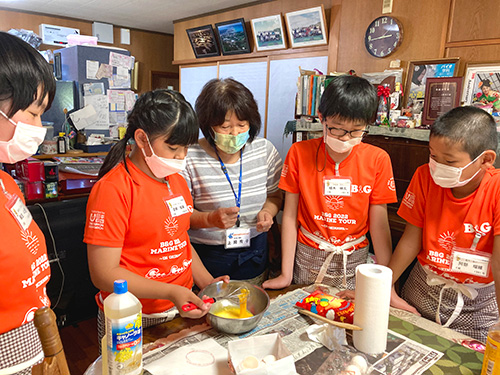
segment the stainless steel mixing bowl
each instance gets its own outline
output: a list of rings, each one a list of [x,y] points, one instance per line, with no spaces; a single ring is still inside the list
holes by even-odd
[[[200,298],[204,295],[215,298],[216,302],[212,306],[207,315],[207,320],[217,331],[233,334],[240,334],[251,330],[256,327],[270,304],[270,299],[267,293],[260,287],[244,282],[231,280],[228,284],[221,281],[209,285],[199,292]],[[212,311],[217,311],[217,308],[221,306],[234,305],[239,306],[238,294],[242,288],[248,289],[249,293],[247,301],[247,308],[254,316],[246,318],[234,319],[221,317],[213,314]]]

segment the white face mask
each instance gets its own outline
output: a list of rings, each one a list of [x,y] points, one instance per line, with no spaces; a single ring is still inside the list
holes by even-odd
[[[468,183],[478,174],[481,169],[478,170],[473,176],[466,180],[460,181],[461,176],[464,169],[475,162],[484,152],[479,155],[479,156],[464,167],[454,167],[443,164],[437,162],[431,158],[429,160],[429,167],[431,176],[435,183],[440,186],[444,188],[452,188],[464,186]]]
[[[172,159],[160,157],[155,154],[147,136],[148,144],[151,150],[152,155],[147,157],[143,147],[141,150],[145,158],[146,163],[153,174],[158,178],[164,178],[168,176],[179,172],[185,169],[186,163],[186,159]]]
[[[31,156],[37,152],[38,147],[44,140],[47,129],[43,127],[40,127],[20,122],[16,123],[11,119],[2,111],[0,109],[0,114],[2,115],[15,126],[14,136],[8,141],[0,141],[0,162],[9,163],[15,163]]]
[[[361,143],[362,139],[363,138],[354,138],[350,139],[347,141],[342,141],[338,139],[333,137],[325,136],[325,142],[334,152],[342,154],[347,152],[351,150],[352,148]]]
[[[237,135],[225,134],[218,133],[214,131],[215,136],[214,141],[217,147],[224,152],[229,154],[233,154],[237,152],[245,145],[249,138],[249,130],[246,131]]]

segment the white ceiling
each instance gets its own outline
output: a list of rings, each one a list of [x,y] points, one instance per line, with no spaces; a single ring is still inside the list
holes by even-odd
[[[174,34],[173,21],[258,1],[258,0],[138,0],[0,0],[0,7],[18,10],[55,15],[113,24],[119,26]]]

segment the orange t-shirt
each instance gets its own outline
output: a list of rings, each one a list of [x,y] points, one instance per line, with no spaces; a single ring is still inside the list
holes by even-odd
[[[356,239],[367,233],[369,229],[368,216],[369,206],[396,202],[397,200],[391,163],[388,155],[384,150],[368,144],[362,143],[354,147],[348,157],[339,164],[339,177],[346,177],[351,179],[350,190],[352,196],[336,196],[323,194],[324,177],[328,179],[335,175],[335,163],[327,153],[325,166],[325,145],[322,138],[299,142],[292,145],[287,155],[282,171],[279,187],[287,192],[300,194],[299,198],[297,219],[299,225],[311,233],[337,246]],[[299,229],[298,236],[298,241],[310,247],[318,248],[318,244],[305,237]],[[355,248],[366,246],[368,242],[364,241]],[[323,171],[318,172],[324,167]]]
[[[13,179],[6,172],[0,171],[0,178],[5,188],[6,193],[0,188],[0,278],[1,291],[0,296],[0,334],[11,330],[29,322],[34,318],[34,313],[38,308],[51,305],[46,293],[46,287],[51,275],[45,240],[42,232],[33,219],[25,231],[8,209],[9,204],[7,195],[19,197],[23,203],[25,203],[22,193]]]
[[[127,164],[130,174],[126,170],[122,162],[96,183],[91,192],[87,207],[87,219],[84,240],[87,244],[109,247],[122,247],[120,266],[143,277],[161,282],[183,286],[190,289],[193,284],[191,264],[192,260],[191,246],[187,232],[193,207],[191,195],[185,180],[179,175],[175,174],[168,177],[171,193],[167,184],[154,180],[141,171],[127,157]],[[144,313],[158,313],[175,306],[171,301],[162,299],[140,299]],[[173,217],[166,203],[182,195],[189,211]],[[100,294],[103,300],[110,294],[101,290]]]
[[[476,191],[467,197],[459,199],[454,197],[450,189],[441,187],[435,184],[430,174],[428,164],[417,169],[406,192],[398,213],[406,221],[422,229],[422,248],[418,256],[418,260],[423,266],[427,266],[437,274],[462,283],[488,283],[493,281],[492,271],[487,277],[476,276],[466,273],[451,272],[452,249],[469,249],[474,241],[476,229],[483,235],[477,244],[476,252],[491,254],[493,250],[494,236],[500,234],[500,203],[498,198],[500,194],[500,170],[496,169],[487,170],[480,185]]]

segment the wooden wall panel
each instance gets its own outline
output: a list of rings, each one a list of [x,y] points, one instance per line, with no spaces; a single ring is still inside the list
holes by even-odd
[[[463,76],[465,72],[465,67],[467,62],[477,62],[481,63],[486,62],[493,62],[500,63],[500,44],[495,45],[471,46],[456,47],[447,49],[447,56],[453,57],[459,55],[461,63],[458,75]]]
[[[114,45],[101,43],[104,46],[113,46],[123,48],[129,50],[139,63],[139,80],[138,93],[150,90],[150,71],[178,72],[178,67],[172,65],[173,55],[173,35],[145,31],[134,29],[130,29],[131,45],[120,45],[120,26],[114,26]],[[4,10],[0,10],[0,31],[7,31],[12,28],[32,30],[38,34],[40,24],[44,23],[58,26],[79,28],[82,35],[92,35],[92,22],[88,21],[52,16]],[[57,46],[42,45],[41,50],[52,49],[58,49]]]
[[[455,5],[452,14],[452,22],[448,41],[452,42],[485,39],[500,38],[500,28],[497,26],[500,18],[500,5],[498,0],[483,0],[479,1],[461,0],[454,0]]]
[[[364,48],[364,35],[367,27],[372,20],[382,15],[382,0],[358,0],[354,1],[344,0],[342,3],[338,54],[336,62],[332,51],[330,51],[329,66],[332,71],[335,66],[337,71],[347,71],[353,68],[357,73],[370,72],[378,72],[388,68],[391,60],[400,59],[403,65],[410,60],[418,60],[442,57],[444,40],[442,36],[446,35],[451,0],[422,0],[418,1],[402,0],[394,1],[393,11],[390,15],[396,18],[403,24],[404,36],[402,44],[396,52],[385,58],[373,58]]]
[[[251,48],[253,51],[253,37],[251,33],[251,27],[249,23],[251,19],[272,15],[280,13],[284,16],[287,12],[314,7],[323,4],[325,9],[325,13],[327,18],[327,25],[329,25],[329,19],[330,9],[333,4],[339,4],[342,0],[276,0],[242,8],[235,9],[228,11],[185,20],[180,20],[174,23],[174,61],[183,62],[196,59],[185,29],[211,24],[213,27],[216,23],[238,18],[245,18]],[[217,61],[217,58],[199,59],[201,61]],[[302,49],[298,48],[293,50],[298,52]],[[266,56],[262,52],[258,56]],[[273,54],[271,50],[267,54]],[[238,59],[238,56],[233,57]]]

